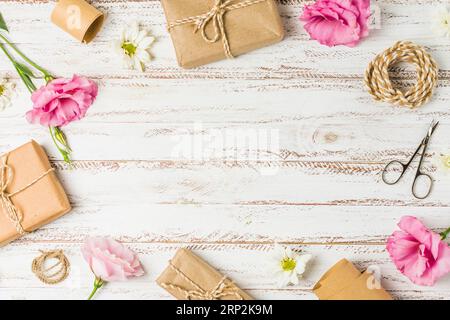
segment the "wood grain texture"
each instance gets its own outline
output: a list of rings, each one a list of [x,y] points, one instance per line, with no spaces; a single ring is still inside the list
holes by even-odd
[[[131,248],[138,252],[147,271],[146,276],[124,283],[110,283],[100,291],[98,298],[142,299],[142,298],[165,299],[171,298],[165,291],[155,285],[155,280],[166,266],[174,251],[181,246],[186,246],[198,253],[221,272],[228,275],[242,288],[258,299],[314,299],[311,289],[314,283],[329,266],[339,259],[345,257],[356,261],[359,268],[378,267],[383,277],[382,284],[398,299],[430,298],[441,299],[449,294],[449,279],[442,280],[435,288],[413,286],[407,279],[398,276],[398,272],[392,264],[383,246],[362,246],[358,245],[324,246],[310,245],[306,246],[292,245],[296,251],[312,253],[315,258],[300,285],[286,288],[277,288],[268,274],[271,245],[259,244],[232,245],[228,244],[191,244],[187,243],[167,244],[155,244],[127,243]],[[32,243],[25,248],[20,245],[14,244],[5,249],[1,258],[2,264],[14,264],[18,267],[8,273],[8,277],[3,277],[0,298],[5,299],[14,298],[36,298],[40,291],[44,292],[48,298],[85,298],[91,289],[93,279],[80,254],[78,242],[69,243]],[[65,249],[72,263],[71,277],[65,282],[50,289],[30,275],[29,267],[21,262],[32,258],[35,250],[56,247]]]
[[[55,1],[25,0],[0,0],[0,9],[11,30],[11,36],[28,55],[62,77],[77,73],[91,77],[100,84],[99,98],[84,120],[69,125],[65,130],[74,149],[74,166],[70,168],[60,161],[44,128],[27,124],[23,115],[30,107],[29,96],[5,58],[0,56],[0,75],[8,74],[20,85],[13,107],[0,113],[0,152],[4,152],[33,138],[44,145],[68,193],[74,208],[68,215],[13,243],[0,249],[0,299],[84,299],[90,290],[92,278],[80,254],[80,245],[88,235],[110,235],[139,252],[148,275],[126,283],[110,284],[100,292],[97,299],[168,299],[167,293],[155,284],[155,280],[177,248],[187,245],[258,299],[314,299],[311,288],[320,275],[339,259],[346,257],[363,269],[375,265],[380,268],[384,285],[397,299],[450,299],[450,278],[446,277],[434,287],[420,287],[412,284],[395,269],[384,248],[385,241],[402,215],[416,215],[438,233],[450,224],[449,177],[434,164],[438,155],[450,151],[450,40],[435,37],[428,29],[433,8],[444,1],[424,0],[380,0],[375,3],[382,9],[381,29],[371,30],[371,35],[355,48],[338,47],[328,48],[310,40],[297,19],[306,1],[280,0],[278,4],[287,34],[286,39],[279,44],[250,53],[232,61],[223,61],[192,70],[183,70],[177,66],[159,0],[97,0],[92,2],[108,14],[104,29],[90,45],[81,45],[51,24],[48,18]],[[405,38],[426,46],[440,66],[438,87],[431,102],[416,111],[373,102],[363,86],[363,74],[368,63],[378,52]],[[426,155],[425,170],[435,178],[435,187],[429,199],[418,201],[409,192],[413,174],[412,169],[399,185],[388,187],[381,182],[380,173],[385,163],[393,158],[406,159],[419,142],[433,117],[441,121]],[[154,59],[144,73],[122,70],[110,47],[111,41],[117,37],[124,23],[135,18],[147,27],[158,40],[151,50]],[[289,244],[296,250],[314,254],[314,262],[297,287],[277,288],[274,280],[267,272],[270,251],[274,242]],[[55,288],[43,285],[31,274],[30,266],[39,249],[64,248],[74,268],[68,280]],[[413,83],[415,75],[409,66],[397,66],[394,81],[403,86]]]

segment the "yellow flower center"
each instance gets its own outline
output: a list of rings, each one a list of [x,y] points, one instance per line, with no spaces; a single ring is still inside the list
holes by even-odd
[[[132,43],[130,42],[124,42],[121,47],[125,52],[128,56],[133,57],[136,52],[137,47]]]
[[[5,90],[5,86],[4,85],[0,85],[0,96],[2,96]]]
[[[442,163],[445,167],[450,169],[450,155],[444,155],[446,156],[442,156],[441,159]]]
[[[282,260],[281,261],[281,267],[283,270],[284,271],[290,271],[294,270],[296,266],[296,262],[295,260],[291,258],[286,257]]]

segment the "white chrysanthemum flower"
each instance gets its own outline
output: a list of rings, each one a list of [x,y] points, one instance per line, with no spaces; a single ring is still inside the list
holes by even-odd
[[[11,105],[11,101],[13,97],[15,94],[15,83],[13,83],[10,79],[6,78],[0,78],[0,112]]]
[[[299,281],[299,277],[305,272],[307,263],[313,257],[310,254],[300,255],[294,252],[288,247],[286,248],[278,244],[275,244],[272,257],[273,260],[272,265],[272,271],[276,277],[277,281],[277,285],[280,287],[284,287],[290,284],[297,285]]]
[[[433,162],[434,164],[440,172],[447,174],[450,174],[450,153],[437,153],[433,158]]]
[[[140,28],[138,22],[134,22],[123,29],[120,39],[114,41],[113,46],[116,53],[121,57],[124,67],[130,69],[136,69],[142,71],[144,71],[145,64],[151,60],[151,56],[148,50],[155,39],[154,37],[148,35],[148,31]]]
[[[446,37],[450,37],[450,12],[448,7],[446,6],[440,6],[436,11],[432,20],[432,31],[439,36]]]

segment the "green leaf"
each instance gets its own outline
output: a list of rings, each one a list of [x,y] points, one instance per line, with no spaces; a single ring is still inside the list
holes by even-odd
[[[6,32],[10,32],[9,31],[7,27],[6,23],[0,11],[0,29],[5,30]]]

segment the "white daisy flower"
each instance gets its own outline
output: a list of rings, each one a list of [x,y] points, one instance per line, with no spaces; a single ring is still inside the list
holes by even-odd
[[[11,105],[11,101],[15,94],[15,83],[10,80],[11,79],[5,78],[0,78],[0,112]]]
[[[304,273],[306,269],[306,265],[312,257],[310,254],[300,255],[294,252],[288,247],[286,248],[276,243],[272,255],[272,271],[275,276],[277,280],[277,285],[280,287],[284,287],[290,284],[297,285],[299,281],[299,277]]]
[[[149,35],[147,30],[140,29],[138,22],[134,22],[124,28],[119,39],[113,42],[113,46],[114,50],[121,59],[125,68],[132,69],[136,69],[144,72],[145,64],[151,60],[151,56],[148,51],[155,38]]]
[[[446,37],[450,37],[450,12],[448,7],[446,6],[440,6],[436,11],[432,20],[432,31],[439,36]]]
[[[450,153],[437,153],[433,158],[433,162],[439,171],[445,174],[449,174],[450,172]]]

